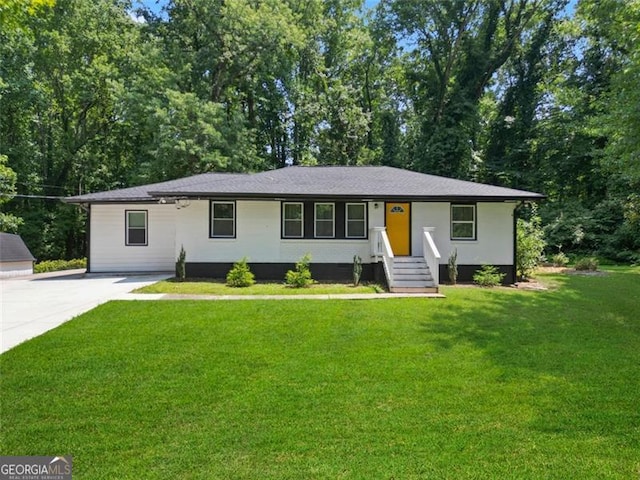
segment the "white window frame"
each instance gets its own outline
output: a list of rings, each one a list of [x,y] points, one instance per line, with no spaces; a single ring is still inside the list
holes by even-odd
[[[451,204],[451,240],[472,241],[477,240],[477,204]],[[454,224],[468,224],[472,225],[472,237],[454,237]],[[473,220],[454,220],[454,216],[453,212],[455,208],[472,208],[473,216]]]
[[[331,202],[314,202],[314,238],[335,238],[335,218],[336,210],[335,203]],[[329,236],[319,236],[317,232],[318,228],[318,222],[328,222],[328,219],[317,219],[317,207],[323,205],[330,205],[332,209],[332,216],[331,220],[332,230],[332,234]]]
[[[125,246],[148,246],[148,210],[125,210]],[[130,219],[129,215],[133,213],[137,213],[135,214],[144,213],[144,227],[129,227]],[[129,233],[130,229],[144,230],[144,243],[131,243],[129,237]]]
[[[235,201],[211,201],[210,206],[210,227],[209,238],[225,238],[229,239],[232,238],[236,238],[236,220],[237,214]],[[233,211],[233,215],[231,219],[233,227],[232,228],[232,235],[224,235],[214,234],[215,212],[215,205],[232,205]],[[230,220],[225,218],[222,220]]]
[[[304,202],[282,202],[282,238],[304,238]],[[286,205],[298,205],[301,210],[301,216],[300,220],[296,219],[286,219]],[[287,235],[285,226],[288,220],[290,222],[292,221],[301,223],[300,235]]]
[[[367,218],[368,214],[367,209],[367,204],[363,202],[352,202],[345,204],[345,238],[363,239],[367,238]],[[363,235],[349,235],[349,221],[354,222],[363,222]],[[349,218],[349,206],[363,206],[363,218],[353,220]]]

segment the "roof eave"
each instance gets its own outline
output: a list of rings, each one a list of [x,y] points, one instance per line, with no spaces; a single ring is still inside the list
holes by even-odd
[[[531,201],[545,200],[546,196],[541,194],[513,195],[488,195],[484,196],[478,195],[414,195],[398,194],[381,195],[361,193],[355,194],[313,193],[265,193],[243,192],[206,192],[149,192],[149,194],[157,198],[162,197],[181,197],[207,199],[207,198],[244,199],[258,200],[263,199],[267,200],[288,199],[336,199],[340,198],[356,200],[393,201],[405,200],[416,201]]]
[[[71,197],[63,199],[64,202],[70,204],[84,204],[88,203],[92,204],[109,203],[157,203],[157,199],[150,197],[114,198],[102,198],[98,199],[84,198]]]

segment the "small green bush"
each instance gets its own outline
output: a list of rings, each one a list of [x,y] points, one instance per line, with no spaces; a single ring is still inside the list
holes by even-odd
[[[561,252],[554,254],[551,258],[551,262],[553,266],[558,267],[562,267],[566,266],[569,262],[569,258],[568,257],[565,253]]]
[[[485,287],[494,287],[500,284],[504,278],[505,274],[499,272],[496,266],[488,265],[483,265],[480,270],[476,271],[473,277],[474,282],[479,285]]]
[[[585,257],[577,260],[575,264],[575,269],[579,271],[597,271],[599,264],[597,258],[593,257]]]
[[[285,283],[291,287],[304,288],[309,287],[313,282],[311,272],[309,266],[311,258],[310,254],[306,254],[295,264],[295,270],[290,270],[286,272]]]
[[[255,277],[248,266],[246,256],[239,261],[236,262],[226,276],[226,282],[229,287],[249,287],[255,283]]]
[[[41,273],[65,270],[86,268],[86,258],[78,258],[80,259],[64,260],[48,260],[40,262],[34,265],[34,273]]]

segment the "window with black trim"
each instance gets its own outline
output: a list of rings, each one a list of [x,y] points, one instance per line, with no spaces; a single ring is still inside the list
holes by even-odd
[[[314,203],[314,213],[315,235],[316,238],[335,238],[335,203]]]
[[[235,202],[213,201],[211,203],[211,220],[210,237],[215,238],[235,238]]]
[[[148,212],[145,210],[127,210],[125,212],[126,234],[125,244],[128,246],[146,246],[148,243],[147,233],[148,227]]]
[[[472,204],[451,204],[451,240],[476,240],[476,205]]]
[[[295,202],[286,202],[282,204],[282,234],[283,238],[303,238],[304,234],[304,207],[303,203]]]
[[[366,209],[366,203],[347,203],[345,207],[346,235],[347,238],[366,238],[367,234],[366,227],[367,220]]]

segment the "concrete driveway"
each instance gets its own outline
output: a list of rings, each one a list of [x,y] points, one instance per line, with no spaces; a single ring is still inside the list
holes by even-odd
[[[135,275],[128,276],[84,275],[84,269],[0,280],[0,300],[1,352],[4,352],[23,342],[58,326],[74,317],[110,300],[119,298],[132,290],[170,277],[171,274]]]

